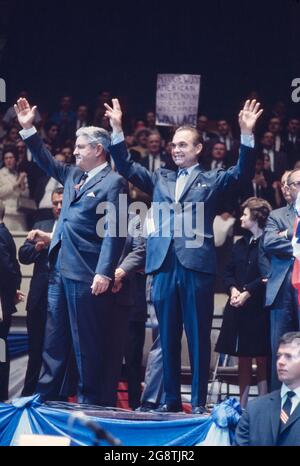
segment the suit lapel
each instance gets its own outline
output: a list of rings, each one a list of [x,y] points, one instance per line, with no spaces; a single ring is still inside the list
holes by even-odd
[[[276,393],[272,394],[271,394],[269,399],[271,404],[269,412],[270,411],[272,432],[274,444],[275,445],[277,440],[279,431],[280,422],[281,402],[280,391],[279,389]]]
[[[111,168],[109,164],[107,167],[106,167],[94,176],[87,182],[82,187],[77,195],[75,189],[74,190],[74,196],[73,201],[76,200],[80,199],[85,192],[103,179],[111,170]]]
[[[167,173],[167,183],[170,195],[172,200],[175,200],[175,195],[176,181],[177,177],[176,172],[171,171]]]
[[[193,169],[187,181],[179,199],[180,202],[182,198],[183,198],[190,188],[196,179],[199,174],[200,174],[201,170],[199,166],[199,165]]]
[[[293,229],[294,225],[295,217],[295,213],[294,209],[292,205],[291,205],[287,207],[286,211],[286,215],[287,221],[290,225],[291,229]]]

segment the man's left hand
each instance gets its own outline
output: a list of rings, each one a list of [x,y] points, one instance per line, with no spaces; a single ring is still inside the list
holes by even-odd
[[[109,278],[103,276],[98,274],[96,274],[94,278],[92,286],[91,285],[92,294],[97,296],[98,295],[105,293],[109,287],[110,283],[111,282]]]
[[[247,100],[242,110],[240,111],[239,116],[239,123],[242,135],[243,134],[248,134],[248,135],[253,133],[253,130],[257,120],[263,112],[262,108],[259,111],[260,105],[259,101],[258,103],[255,99],[253,100]]]

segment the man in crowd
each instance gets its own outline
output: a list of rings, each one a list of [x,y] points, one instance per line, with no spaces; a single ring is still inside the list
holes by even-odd
[[[181,338],[184,324],[188,342],[192,373],[192,409],[194,414],[201,414],[205,411],[210,355],[210,335],[213,310],[214,281],[216,269],[212,225],[219,200],[225,190],[240,180],[246,180],[254,175],[255,159],[250,146],[255,144],[252,132],[257,119],[262,113],[257,102],[248,100],[238,116],[242,135],[241,154],[237,165],[226,171],[221,169],[204,172],[199,168],[198,159],[202,149],[199,134],[195,128],[187,126],[179,127],[173,136],[172,147],[173,160],[178,168],[178,173],[165,169],[158,169],[153,174],[139,164],[132,161],[127,153],[122,130],[122,114],[118,99],[113,99],[112,107],[106,104],[106,116],[110,118],[115,143],[111,147],[111,152],[118,170],[125,178],[152,197],[153,207],[174,206],[174,202],[181,208],[178,220],[184,225],[197,223],[196,206],[204,206],[203,221],[198,229],[178,235],[174,225],[172,212],[162,212],[164,218],[154,224],[154,230],[147,239],[146,273],[153,273],[153,301],[158,317],[163,355],[164,377],[164,386],[166,394],[166,404],[159,408],[160,412],[177,412],[182,410],[180,390],[181,360]]]
[[[300,446],[300,332],[291,332],[285,334],[280,338],[277,353],[277,368],[278,378],[281,383],[281,388],[268,394],[250,401],[240,420],[236,430],[235,444],[238,446]]]
[[[19,250],[19,262],[26,265],[34,264],[34,268],[29,291],[26,308],[27,312],[28,352],[29,357],[22,396],[29,396],[33,394],[35,390],[42,363],[42,353],[44,338],[47,313],[47,305],[49,274],[48,259],[49,248],[54,230],[56,226],[62,208],[63,188],[56,188],[52,193],[52,206],[53,218],[48,220],[43,220],[36,223],[33,230],[29,232],[28,236],[25,242]],[[38,237],[43,237],[43,240],[39,240]]]
[[[282,178],[283,183],[282,192],[287,204],[286,206],[271,212],[268,218],[264,234],[263,245],[264,250],[270,261],[270,275],[266,287],[266,305],[270,310],[270,329],[272,358],[271,369],[271,390],[279,388],[280,384],[277,377],[276,364],[276,353],[280,337],[286,332],[297,331],[299,328],[299,313],[297,296],[297,292],[292,285],[292,274],[294,261],[292,243],[293,231],[295,220],[295,213],[294,206],[300,187],[300,169],[290,172],[284,185],[285,174]]]
[[[19,122],[23,129],[21,134],[32,154],[35,162],[50,176],[58,180],[64,187],[64,196],[61,214],[52,239],[49,252],[49,260],[51,269],[48,296],[48,311],[43,354],[43,361],[37,391],[46,399],[58,399],[69,356],[73,346],[79,375],[78,392],[78,402],[112,406],[116,387],[112,387],[109,355],[106,350],[117,322],[112,303],[111,283],[114,277],[114,272],[125,241],[119,234],[119,194],[126,192],[127,186],[122,177],[112,171],[107,161],[107,156],[111,141],[109,133],[101,128],[91,127],[78,129],[74,153],[76,160],[76,166],[61,164],[54,159],[37,134],[33,124],[36,107],[31,108],[26,99],[19,99],[15,107]],[[97,224],[101,217],[97,210],[100,203],[109,203],[114,206],[116,215],[116,235],[109,231],[97,233]],[[32,239],[39,241],[45,238],[38,232]]]

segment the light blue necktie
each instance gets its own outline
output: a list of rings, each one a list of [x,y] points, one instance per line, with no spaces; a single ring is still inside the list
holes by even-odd
[[[188,174],[188,170],[186,168],[182,168],[178,170],[177,175],[176,187],[175,194],[175,199],[177,203],[183,191],[186,183],[186,178]]]

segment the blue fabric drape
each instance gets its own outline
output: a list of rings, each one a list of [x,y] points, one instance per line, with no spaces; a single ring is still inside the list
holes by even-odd
[[[104,419],[94,417],[90,418],[114,437],[120,439],[122,445],[127,446],[190,446],[198,444],[204,441],[212,425],[221,431],[233,431],[240,416],[240,408],[235,399],[229,399],[214,408],[212,415],[206,418],[197,417],[170,421],[135,421]],[[0,403],[0,445],[17,445],[20,434],[37,434],[66,436],[71,439],[71,445],[94,445],[94,435],[88,429],[77,422],[72,416],[72,411],[64,409],[54,408],[41,403],[39,395],[31,397],[15,399],[10,405]],[[103,441],[100,445],[108,445]]]

